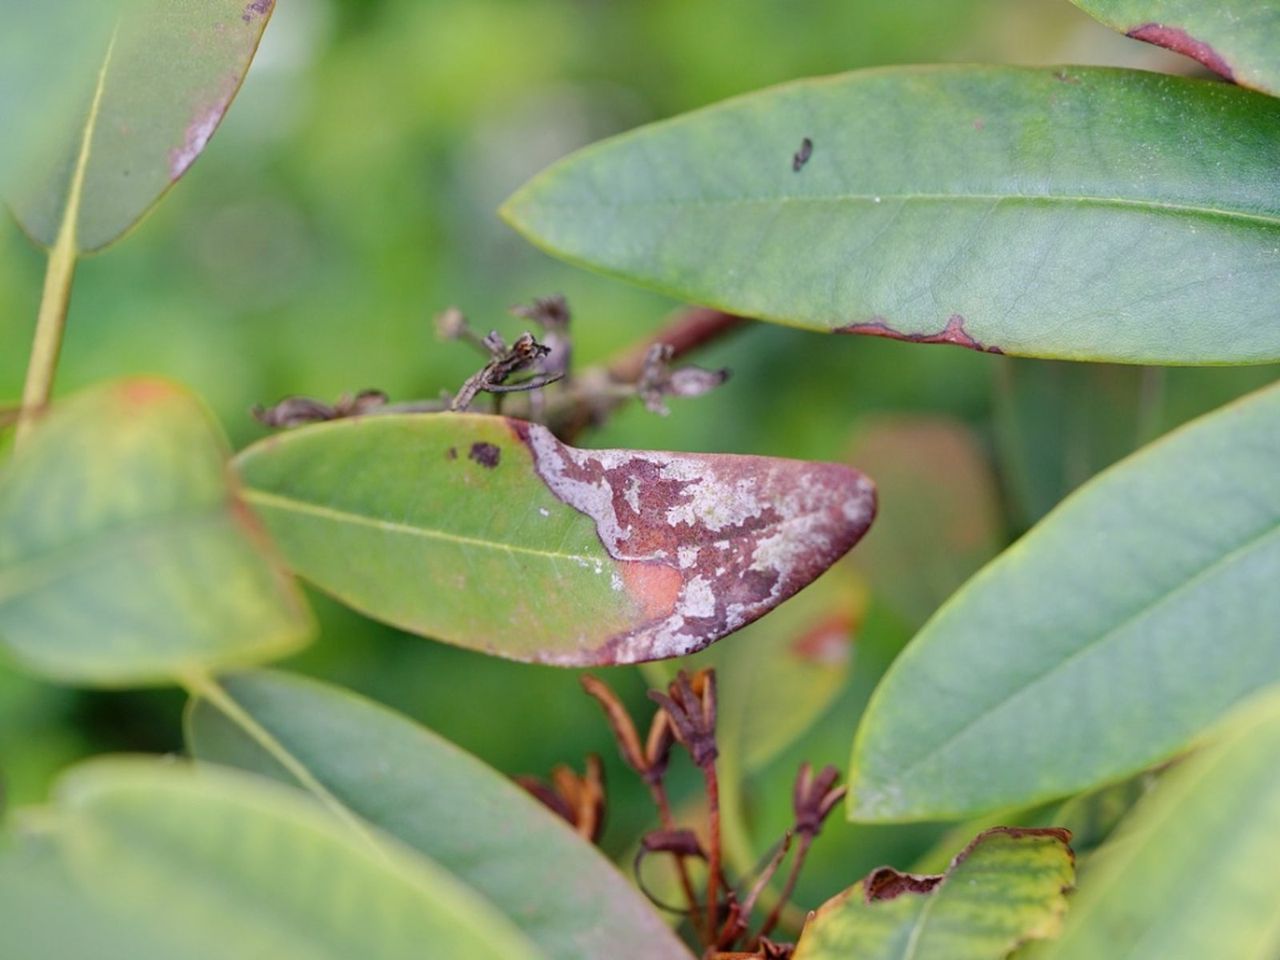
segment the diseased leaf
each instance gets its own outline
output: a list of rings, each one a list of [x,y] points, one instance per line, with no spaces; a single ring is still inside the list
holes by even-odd
[[[877,523],[851,561],[866,575],[873,592],[913,626],[921,625],[971,574],[997,553],[1001,542],[1001,525],[994,476],[972,432],[960,422],[934,417],[878,417],[861,426],[849,458],[876,478],[881,492]]]
[[[260,672],[229,677],[224,685],[231,699],[338,800],[360,816],[431,858],[487,898],[549,956],[566,960],[690,958],[688,952],[633,886],[591,846],[507,778],[406,718],[345,691],[285,674]],[[299,785],[267,751],[207,700],[197,700],[187,711],[187,742],[198,759],[232,765]]]
[[[17,960],[56,957],[60,960],[164,960],[177,956],[194,960],[231,960],[268,955],[279,960],[421,959],[424,955],[501,960],[544,956],[489,904],[431,863],[390,842],[358,835],[291,791],[229,771],[193,770],[169,763],[137,759],[100,761],[81,766],[62,779],[55,809],[41,820],[45,831],[0,854],[0,929],[4,930],[5,956]]]
[[[1127,960],[1198,960],[1209,957],[1267,960],[1280,954],[1280,876],[1275,869],[1280,848],[1280,697],[1274,690],[1234,713],[1214,734],[1207,747],[1174,769],[1141,801],[1110,843],[1099,850],[1058,942],[1031,955],[1041,960],[1094,960],[1101,957],[1123,957]]]
[[[808,921],[796,950],[795,960],[897,960],[1002,960],[1022,942],[1056,936],[1066,909],[1066,893],[1074,883],[1074,859],[1069,846],[1070,834],[1063,830],[996,827],[979,835],[941,875],[911,875],[884,866],[826,904]]]
[[[274,565],[257,524],[238,497],[228,471],[226,446],[201,406],[187,393],[165,381],[134,379],[87,391],[55,407],[19,452],[0,468],[0,641],[28,668],[62,681],[114,686],[170,680],[184,671],[263,662],[295,650],[305,642],[312,623],[294,584]]]
[[[201,153],[238,91],[274,6],[274,0],[126,0],[114,31],[99,36],[95,52],[99,66],[78,103],[79,111],[59,124],[60,134],[50,138],[48,154],[23,164],[27,171],[7,199],[26,232],[40,245],[53,246],[69,216],[73,251],[88,252],[106,246],[134,224]]]
[[[837,465],[744,456],[577,450],[561,443],[544,427],[504,418],[469,414],[379,415],[318,425],[267,439],[241,454],[237,461],[250,503],[260,512],[294,570],[360,611],[410,631],[516,659],[568,665],[627,663],[687,654],[752,621],[813,580],[861,538],[875,513],[874,487],[857,471]]]
[[[1259,363],[1280,358],[1280,137],[1280,103],[1228,85],[1116,69],[944,66],[879,69],[780,86],[638,130],[573,155],[537,177],[508,201],[502,213],[521,232],[554,255],[691,300],[736,313],[818,330],[869,334],[1028,356],[1158,363]],[[797,171],[793,160],[805,137],[813,143],[810,159]]]
[[[1280,386],[1273,386],[1193,422],[1118,464],[1082,488],[951,598],[900,656],[870,702],[852,752],[850,813],[853,818],[878,821],[957,818],[1038,803],[1124,778],[1175,754],[1232,705],[1280,676],[1280,487]]]
[[[1280,4],[1273,0],[1071,0],[1078,6],[1105,24],[1130,37],[1163,47],[1198,61],[1210,70],[1238,84],[1274,95],[1280,94]]]
[[[868,602],[866,585],[846,561],[835,565],[800,593],[779,606],[770,616],[738,632],[731,643],[713,646],[680,664],[654,664],[646,668],[646,677],[653,686],[661,688],[674,678],[677,666],[692,671],[708,667],[716,669],[718,709],[717,740],[721,748],[722,774],[731,767],[735,775],[748,776],[768,765],[778,754],[800,737],[824,714],[847,684],[856,654],[856,643]]]

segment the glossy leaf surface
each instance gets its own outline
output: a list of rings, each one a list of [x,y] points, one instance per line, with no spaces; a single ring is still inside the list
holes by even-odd
[[[983,833],[961,852],[943,875],[910,875],[883,867],[819,909],[805,927],[794,960],[1002,960],[1023,941],[1055,936],[1066,908],[1066,893],[1074,883],[1074,860],[1064,831],[997,828]]]
[[[1213,957],[1265,960],[1280,953],[1280,878],[1273,867],[1280,855],[1280,696],[1274,692],[1238,711],[1204,750],[1169,772],[1135,810],[1091,866],[1059,942],[1032,956],[1046,960],[1080,960],[1114,956],[1134,960],[1190,960]]]
[[[532,241],[565,259],[731,312],[818,330],[860,333],[1030,356],[1157,363],[1254,363],[1280,358],[1280,107],[1269,98],[1226,85],[1116,69],[946,66],[871,70],[777,87],[634,131],[568,157],[527,184],[503,207],[506,218]]]
[[[1131,37],[1170,49],[1198,61],[1211,70],[1236,83],[1275,95],[1280,93],[1280,3],[1271,0],[1096,0],[1071,0],[1078,6],[1112,28]]]
[[[252,673],[227,678],[224,686],[234,702],[341,803],[357,814],[430,858],[487,898],[553,958],[689,958],[688,953],[649,904],[601,854],[507,778],[409,719],[340,689],[278,673]],[[197,700],[188,712],[187,737],[191,752],[200,759],[239,767],[300,785],[262,745],[207,700]]]
[[[120,685],[168,680],[184,671],[263,662],[295,650],[305,642],[312,623],[294,584],[276,565],[256,521],[239,500],[227,466],[225,443],[199,403],[182,389],[163,381],[136,379],[90,390],[56,406],[20,451],[0,468],[0,640],[25,666],[56,679],[93,684]]]
[[[854,747],[850,813],[858,820],[948,819],[1037,803],[1115,781],[1174,755],[1232,705],[1263,686],[1280,681],[1280,591],[1280,424],[1280,387],[1271,387],[1193,422],[1118,464],[1082,488],[957,593],[924,628],[890,670],[869,705]]]
[[[284,960],[348,960],[352,957],[421,958],[425,949],[438,956],[501,960],[543,957],[494,908],[432,864],[392,844],[361,837],[291,791],[230,772],[199,771],[148,760],[112,760],[81,766],[62,780],[56,808],[44,819],[44,835],[26,839],[0,856],[0,929],[4,930],[5,956],[20,960],[57,956],[61,960],[149,960],[179,956],[202,960],[229,960],[265,954]]]
[[[754,457],[571,449],[539,425],[478,414],[378,415],[314,426],[266,439],[237,458],[247,492],[296,572],[363,612],[407,630],[507,657],[568,665],[625,663],[689,654],[763,614],[816,577],[861,538],[874,514],[874,488],[861,474],[844,466]]]
[[[247,71],[274,6],[274,0],[126,0],[114,32],[103,31],[95,50],[97,70],[76,102],[78,109],[58,125],[60,133],[50,138],[49,155],[24,163],[26,171],[8,199],[24,229],[38,243],[52,247],[69,211],[73,220],[73,250],[88,252],[109,244],[135,223],[199,156],[231,103]]]

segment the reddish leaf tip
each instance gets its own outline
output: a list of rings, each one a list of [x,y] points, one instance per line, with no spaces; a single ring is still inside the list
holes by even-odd
[[[562,443],[540,425],[512,422],[516,435],[529,449],[538,475],[557,498],[592,519],[603,547],[620,566],[615,584],[639,609],[646,620],[629,632],[611,637],[598,648],[552,659],[565,664],[621,664],[686,655],[753,621],[815,579],[863,536],[876,514],[875,486],[858,471],[841,465],[726,455],[695,455],[623,450],[578,450]]]
[[[1230,66],[1212,46],[1191,36],[1184,29],[1156,23],[1146,23],[1127,32],[1128,37],[1162,47],[1195,60],[1226,79],[1235,82],[1234,72]]]

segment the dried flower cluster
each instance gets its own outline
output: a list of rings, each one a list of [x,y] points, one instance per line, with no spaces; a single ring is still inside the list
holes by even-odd
[[[707,370],[691,365],[672,367],[674,359],[741,326],[741,318],[706,310],[689,310],[651,341],[625,351],[620,360],[573,375],[569,308],[564,296],[554,295],[512,308],[510,313],[537,326],[541,334],[525,331],[509,345],[496,330],[482,336],[456,307],[449,307],[436,318],[436,334],[443,340],[467,343],[485,356],[485,364],[465,380],[456,393],[437,399],[391,403],[384,392],[369,389],[331,404],[304,396],[288,397],[271,407],[254,407],[253,414],[261,423],[274,428],[288,428],[316,422],[375,414],[469,410],[481,393],[492,396],[494,412],[501,412],[504,396],[519,393],[527,398],[512,414],[547,424],[564,439],[604,421],[620,404],[638,397],[648,410],[661,415],[669,413],[665,398],[700,396],[726,382],[729,370]],[[560,384],[554,396],[545,395],[544,388]]]
[[[836,785],[837,771],[829,766],[815,774],[808,764],[801,765],[793,792],[793,822],[751,883],[730,881],[722,861],[719,806],[716,677],[710,668],[690,675],[682,670],[666,690],[649,690],[648,697],[658,705],[643,741],[629,713],[613,691],[597,677],[583,675],[584,690],[601,705],[623,760],[646,784],[657,808],[660,827],[643,835],[633,864],[639,884],[656,906],[686,915],[690,931],[710,960],[787,960],[794,946],[769,939],[790,898],[812,842],[846,790]],[[517,778],[523,786],[587,837],[598,834],[605,805],[598,758],[590,757],[585,778],[558,767],[549,786],[531,778]],[[703,776],[707,820],[703,831],[676,823],[665,783],[673,746],[682,747]],[[643,879],[643,863],[654,855],[670,857],[684,900],[682,905],[664,903],[649,891]],[[790,869],[768,912],[752,931],[753,919],[761,899],[793,850]],[[693,865],[700,865],[705,892],[699,895]]]

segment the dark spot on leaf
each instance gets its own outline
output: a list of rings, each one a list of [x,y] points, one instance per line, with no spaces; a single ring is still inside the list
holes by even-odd
[[[908,893],[915,894],[929,894],[943,881],[943,875],[918,875],[901,872],[886,866],[875,869],[864,881],[863,886],[864,899],[866,903],[891,900]]]
[[[1209,44],[1195,39],[1180,28],[1154,23],[1148,23],[1130,30],[1127,35],[1132,38],[1165,48],[1198,61],[1209,69],[1229,80],[1234,81],[1234,74],[1232,69],[1227,63]]]
[[[891,327],[883,319],[876,319],[869,322],[851,324],[834,329],[835,333],[861,334],[926,344],[944,343],[956,345],[983,352],[1002,354],[1002,350],[995,346],[987,346],[975,340],[965,329],[963,316],[956,314],[950,317],[943,329],[935,333],[904,333]]]
[[[452,460],[456,460],[458,455],[456,447],[450,446],[446,451],[445,455],[447,459]]]
[[[244,9],[241,19],[246,23],[252,23],[256,18],[268,16],[273,9],[275,0],[251,0]]]
[[[813,151],[813,142],[809,137],[805,137],[802,141],[800,148],[793,156],[792,165],[794,172],[798,172],[808,163]]]
[[[475,462],[488,469],[493,469],[499,465],[502,450],[497,446],[486,442],[476,442],[471,445],[469,456]]]

